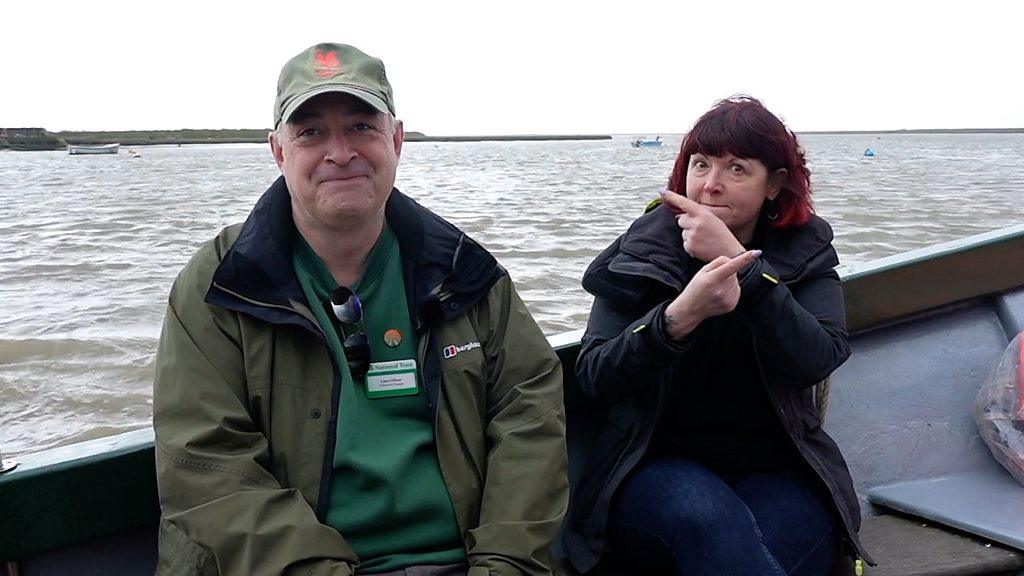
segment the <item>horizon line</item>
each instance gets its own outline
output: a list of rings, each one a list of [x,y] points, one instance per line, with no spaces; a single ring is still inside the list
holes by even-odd
[[[797,134],[889,134],[912,133],[1024,133],[1024,127],[1004,127],[1002,128],[912,128],[890,129],[848,129],[826,130],[792,130]],[[563,136],[567,135],[586,136],[622,136],[656,134],[675,136],[684,135],[688,132],[663,131],[595,132],[559,132],[543,133],[538,132],[516,133],[490,133],[464,134],[430,133],[413,130],[406,130],[406,134],[414,134],[429,137],[496,137],[519,136]],[[272,132],[271,128],[192,128],[158,129],[86,130],[65,130],[53,131],[39,126],[5,127],[0,126],[0,130],[43,130],[51,134],[57,135],[70,133],[75,134],[183,132]]]

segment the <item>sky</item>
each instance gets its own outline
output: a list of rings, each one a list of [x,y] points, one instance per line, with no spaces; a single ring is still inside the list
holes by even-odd
[[[438,135],[683,133],[717,100],[739,92],[754,95],[796,131],[1024,127],[1024,1],[745,1],[693,2],[530,0],[316,2],[299,0],[271,3],[220,0],[55,2],[44,0],[5,0],[0,15],[0,127],[43,127],[50,130],[269,128],[278,72],[286,60],[315,43],[327,41],[351,44],[384,60],[404,129]]]

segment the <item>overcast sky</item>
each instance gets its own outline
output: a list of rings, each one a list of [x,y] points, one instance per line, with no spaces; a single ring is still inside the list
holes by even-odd
[[[797,130],[1024,127],[1024,2],[979,0],[967,2],[872,1],[762,2],[531,1],[403,2],[383,0],[314,2],[136,1],[61,2],[13,0],[0,7],[0,127],[40,126],[52,130],[97,130],[270,127],[277,71],[288,58],[319,41],[350,43],[384,60],[406,128],[431,134],[614,133],[684,132],[715,100],[741,91],[759,98]]]

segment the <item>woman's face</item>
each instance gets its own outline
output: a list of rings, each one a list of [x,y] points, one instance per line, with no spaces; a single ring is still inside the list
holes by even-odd
[[[780,174],[784,174],[784,168],[772,175],[760,160],[739,158],[731,154],[716,156],[695,153],[690,156],[686,178],[686,197],[709,208],[715,215],[723,221],[741,243],[750,242],[765,198],[774,199],[779,192]]]

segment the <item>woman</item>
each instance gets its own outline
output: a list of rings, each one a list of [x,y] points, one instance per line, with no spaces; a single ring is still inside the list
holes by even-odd
[[[586,573],[604,556],[642,571],[673,570],[685,575],[762,575],[819,576],[828,573],[839,551],[864,557],[857,538],[859,506],[849,473],[836,444],[821,429],[812,389],[849,357],[843,300],[831,227],[812,211],[809,171],[795,136],[755,98],[737,97],[719,102],[699,120],[685,139],[660,205],[640,218],[590,265],[582,284],[596,298],[576,366],[582,391],[608,408],[607,419],[575,491],[564,541],[572,563]]]

